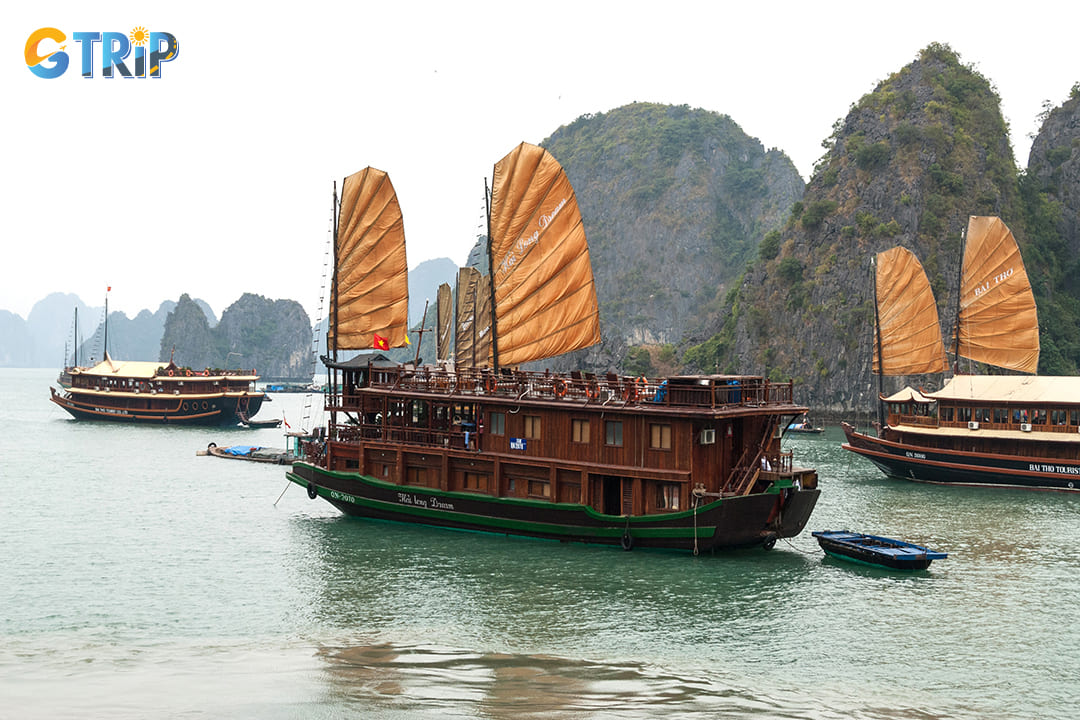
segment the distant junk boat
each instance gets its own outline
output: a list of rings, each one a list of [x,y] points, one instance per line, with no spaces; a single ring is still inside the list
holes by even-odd
[[[334,272],[331,285],[327,366],[329,425],[304,445],[306,460],[296,462],[286,477],[347,514],[430,526],[633,548],[666,548],[697,552],[756,546],[766,548],[803,530],[819,496],[816,471],[797,467],[780,445],[783,428],[808,409],[794,402],[792,382],[775,383],[758,376],[710,375],[655,378],[521,371],[517,366],[599,343],[598,310],[587,243],[575,195],[560,165],[546,150],[523,142],[495,166],[488,213],[489,275],[464,267],[459,275],[455,313],[448,288],[440,290],[436,364],[396,363],[377,351],[407,345],[408,288],[403,223],[394,187],[385,173],[370,167],[344,179],[340,207],[335,197]],[[457,316],[454,359],[448,348],[450,315]],[[350,359],[339,359],[339,352],[369,350]]]
[[[71,385],[59,391],[50,386],[51,400],[79,420],[102,420],[151,424],[226,425],[250,423],[265,427],[265,422],[251,420],[258,412],[266,396],[254,386],[259,377],[254,370],[237,370],[205,369],[200,371],[178,366],[173,363],[138,361],[113,361],[106,352],[106,360],[90,368],[74,368],[70,371]]]
[[[874,368],[879,377],[880,429],[876,437],[843,423],[847,441],[842,447],[868,459],[889,476],[931,483],[1029,488],[1068,491],[1080,489],[1080,377],[1037,376],[1039,341],[1036,307],[1019,249],[1010,229],[997,217],[970,217],[962,266],[954,356],[1030,375],[956,374],[937,392],[906,388],[886,397],[880,389],[880,376],[943,373],[948,369],[935,302],[922,266],[911,252],[901,247],[878,254],[875,265],[876,308]]]

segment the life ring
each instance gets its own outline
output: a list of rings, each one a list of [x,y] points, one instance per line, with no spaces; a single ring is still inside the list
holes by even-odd
[[[317,490],[314,484],[309,482],[307,486],[307,493],[309,498],[313,500],[317,498],[318,494]]]
[[[204,411],[208,409],[208,405],[207,401],[202,401],[201,406],[202,410],[204,410]]]
[[[186,376],[190,378],[193,374],[191,370],[189,368],[186,372]]]
[[[554,395],[559,398],[565,397],[567,393],[567,385],[565,381],[560,378],[555,380],[553,387]]]
[[[623,532],[623,534],[620,541],[620,545],[624,551],[631,551],[633,548],[633,538],[628,529]]]
[[[185,411],[189,410],[188,409],[188,402],[186,401],[184,401],[182,405],[182,409]]]
[[[174,371],[171,369],[170,368],[167,372],[168,376],[172,377],[174,375]]]
[[[588,384],[585,389],[586,397],[591,400],[593,399],[597,399],[599,395],[599,390],[593,384]]]
[[[490,394],[494,394],[497,388],[497,382],[495,376],[489,375],[485,380],[484,388],[486,392]]]
[[[217,447],[216,443],[214,442],[210,442],[207,447],[208,450],[211,450]]]

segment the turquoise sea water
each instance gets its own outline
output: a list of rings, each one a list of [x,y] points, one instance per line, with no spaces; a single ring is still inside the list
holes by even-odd
[[[283,446],[282,431],[145,427],[75,422],[46,399],[55,370],[0,370],[0,416],[4,430],[0,510],[0,718],[444,718],[1073,718],[1080,695],[1080,495],[928,486],[886,479],[865,462],[840,450],[840,429],[789,439],[798,463],[819,468],[823,494],[806,532],[774,549],[705,556],[618,550],[444,531],[350,519],[285,482],[283,467],[196,456],[208,443]],[[853,529],[909,539],[950,553],[926,572],[904,575],[823,558],[810,529]],[[261,412],[300,425],[303,395],[278,395]]]

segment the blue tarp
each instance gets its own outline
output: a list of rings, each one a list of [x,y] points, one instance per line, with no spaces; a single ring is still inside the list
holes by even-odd
[[[249,455],[254,451],[262,449],[261,446],[233,446],[223,449],[228,454],[238,456],[244,456]]]

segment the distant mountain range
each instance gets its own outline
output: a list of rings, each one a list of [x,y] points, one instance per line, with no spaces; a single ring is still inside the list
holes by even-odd
[[[221,320],[228,314],[245,316],[244,321],[221,331],[230,338],[211,339],[220,320],[208,303],[198,298],[190,301],[201,310],[209,335],[191,330],[200,322],[185,311],[183,318],[172,318],[178,325],[176,331],[167,334],[167,327],[179,301],[165,300],[153,312],[143,309],[133,319],[118,311],[109,312],[107,343],[110,356],[119,359],[167,361],[174,348],[188,365],[223,367],[244,364],[276,377],[302,379],[309,369],[312,339],[310,320],[300,307],[274,307],[275,303],[295,301],[269,301],[259,296],[245,294],[226,310]],[[76,331],[79,339],[78,364],[90,365],[103,359],[104,325],[104,306],[90,306],[75,294],[51,293],[34,305],[26,320],[6,310],[0,310],[0,367],[61,367],[72,362],[75,356]],[[431,298],[429,325],[434,323],[434,300],[437,286],[444,281],[453,284],[457,271],[457,265],[446,257],[420,262],[410,273],[410,325],[419,325],[423,316],[426,298]],[[259,343],[267,347],[250,346],[233,355],[229,362],[217,357],[215,343],[227,345],[234,342]],[[262,327],[272,315],[279,331],[261,342],[249,336],[246,329]],[[296,330],[297,310],[302,313],[305,330]],[[292,329],[286,334],[282,328],[283,321]],[[181,321],[188,326],[186,332],[179,331]],[[260,363],[258,358],[277,358]],[[235,355],[247,356],[242,363]],[[293,336],[285,341],[284,334]]]

